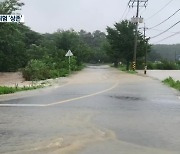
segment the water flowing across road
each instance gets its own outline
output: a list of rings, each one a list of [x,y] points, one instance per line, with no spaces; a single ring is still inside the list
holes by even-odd
[[[53,87],[42,90],[37,90],[30,94],[24,92],[19,94],[3,96],[0,100],[0,153],[3,154],[93,154],[130,154],[134,153],[143,154],[180,154],[180,107],[179,92],[175,91],[156,80],[146,77],[128,74],[119,71],[104,65],[105,66],[89,66],[82,71],[69,77],[66,85]]]

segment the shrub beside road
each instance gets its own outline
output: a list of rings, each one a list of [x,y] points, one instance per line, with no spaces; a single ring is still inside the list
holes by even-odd
[[[180,91],[180,81],[178,80],[176,81],[171,77],[168,78],[162,81],[164,83],[167,85]]]

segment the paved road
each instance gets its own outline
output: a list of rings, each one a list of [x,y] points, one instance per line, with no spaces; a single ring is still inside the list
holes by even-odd
[[[71,76],[68,81],[64,86],[47,88],[42,90],[26,93],[20,93],[15,95],[0,97],[0,153],[3,154],[93,154],[155,154],[180,154],[180,101],[178,92],[164,85],[158,81],[147,77],[127,74],[106,66],[90,66],[77,74]]]

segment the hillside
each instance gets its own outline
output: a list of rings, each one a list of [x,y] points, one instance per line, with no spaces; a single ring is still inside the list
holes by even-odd
[[[180,44],[175,44],[173,45],[154,45],[152,46],[152,50],[149,56],[149,58],[154,60],[155,59],[160,60],[160,56],[161,58],[162,59],[167,59],[165,60],[175,61],[175,56],[177,60],[180,55]]]

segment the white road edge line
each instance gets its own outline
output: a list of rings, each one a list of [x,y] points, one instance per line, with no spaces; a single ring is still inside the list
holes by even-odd
[[[94,96],[110,91],[115,88],[119,85],[119,82],[116,82],[113,86],[109,88],[102,91],[101,91],[87,95],[79,97],[74,98],[61,101],[53,103],[45,104],[0,104],[0,107],[45,107],[52,106],[65,103],[74,101],[79,100],[85,98],[91,97]]]
[[[41,104],[0,104],[0,107],[45,107],[45,105]]]
[[[14,93],[10,94],[12,98],[3,98],[4,97],[2,94],[0,97],[1,101],[10,101],[14,99],[18,99],[21,98],[19,99],[26,98],[32,96],[30,93],[30,95],[22,96],[15,96],[19,93]],[[58,86],[54,86],[55,89],[63,87],[69,85],[69,83],[65,83],[65,84]],[[49,86],[43,88],[53,88],[53,86],[51,86],[47,87]],[[34,94],[36,95],[32,95],[35,96],[40,95],[38,94]],[[28,91],[30,92],[34,92],[33,89],[32,91]],[[38,89],[41,90],[45,90],[43,89]],[[25,92],[23,91],[22,91],[20,92]],[[5,96],[6,97],[7,97],[7,95]]]

